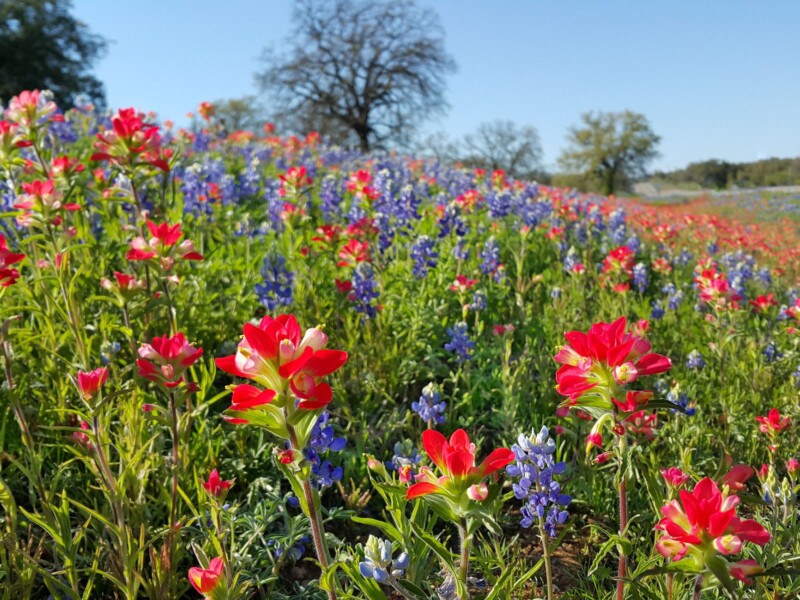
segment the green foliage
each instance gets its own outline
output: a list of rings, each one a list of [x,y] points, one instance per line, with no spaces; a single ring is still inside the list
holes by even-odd
[[[79,95],[84,95],[100,106],[104,105],[104,95],[102,83],[88,72],[92,66],[105,52],[107,44],[102,37],[89,31],[85,25],[70,14],[71,0],[4,0],[0,5],[0,100],[7,102],[22,89],[51,89],[57,102],[66,106],[72,106]]]
[[[658,155],[656,148],[661,138],[652,131],[649,123],[644,115],[627,110],[620,113],[584,113],[581,126],[572,128],[568,135],[568,146],[559,159],[560,166],[568,172],[580,175],[589,186],[596,180],[602,193],[610,195],[628,184],[631,180],[644,174],[647,164]]]

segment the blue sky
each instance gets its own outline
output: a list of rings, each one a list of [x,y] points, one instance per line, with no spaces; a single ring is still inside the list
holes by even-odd
[[[449,112],[424,126],[427,132],[444,131],[453,138],[474,130],[479,123],[500,118],[537,127],[542,141],[545,164],[555,165],[569,127],[586,111],[631,109],[645,114],[661,138],[660,157],[652,167],[670,169],[710,157],[743,162],[773,156],[800,156],[800,34],[800,2],[781,0],[765,2],[731,0],[679,1],[564,0],[540,1],[417,0],[438,12],[446,33],[446,46],[458,64],[458,72],[448,79]],[[253,76],[262,48],[270,43],[280,48],[290,30],[291,0],[138,0],[132,4],[111,0],[74,0],[74,13],[94,30],[112,41],[107,55],[97,66],[96,73],[105,83],[109,103],[113,108],[131,106],[156,112],[181,124],[200,101],[257,94]]]

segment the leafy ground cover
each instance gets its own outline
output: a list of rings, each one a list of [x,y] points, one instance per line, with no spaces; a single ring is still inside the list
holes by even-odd
[[[537,598],[792,598],[800,594],[797,496],[798,320],[796,230],[782,222],[715,214],[701,205],[648,207],[396,155],[364,155],[326,145],[320,138],[226,132],[206,103],[188,130],[129,109],[103,116],[87,105],[63,112],[43,94],[24,92],[12,100],[0,125],[3,384],[0,460],[0,581],[9,598]]]

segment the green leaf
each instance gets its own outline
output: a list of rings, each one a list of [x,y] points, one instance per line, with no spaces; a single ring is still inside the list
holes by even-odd
[[[374,527],[379,529],[385,533],[393,541],[398,542],[402,542],[403,537],[399,530],[391,524],[371,518],[355,517],[355,516],[350,519],[357,523]]]
[[[412,523],[412,532],[430,549],[437,555],[451,572],[456,582],[459,597],[464,597],[466,590],[465,582],[461,581],[458,576],[458,571],[450,551],[437,539],[414,523]]]

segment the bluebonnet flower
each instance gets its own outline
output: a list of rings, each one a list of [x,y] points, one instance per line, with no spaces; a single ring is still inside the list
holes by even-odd
[[[459,238],[467,234],[467,228],[466,224],[461,216],[461,209],[455,202],[451,202],[445,206],[443,216],[438,220],[439,232],[439,238],[445,237],[453,230]]]
[[[305,534],[296,541],[290,545],[286,542],[283,542],[279,540],[271,539],[267,540],[267,545],[271,550],[273,555],[276,559],[281,557],[285,552],[292,561],[298,561],[306,553],[306,545],[310,540]]]
[[[417,278],[423,278],[427,276],[429,268],[435,268],[438,254],[435,250],[435,243],[433,239],[426,235],[421,235],[411,249],[410,256],[414,262],[413,273]]]
[[[101,354],[101,361],[103,365],[107,365],[111,363],[114,358],[121,350],[121,346],[119,342],[113,341],[115,342],[104,342],[101,346],[100,350]]]
[[[607,225],[609,230],[613,231],[621,228],[625,228],[626,224],[626,215],[624,209],[620,208],[613,210],[609,215]]]
[[[359,563],[359,571],[363,577],[373,579],[380,583],[386,582],[392,579],[403,576],[410,563],[410,558],[406,552],[402,552],[396,559],[392,560],[393,550],[392,541],[380,539],[370,534],[364,550],[365,560]]]
[[[652,308],[650,316],[651,320],[661,320],[665,314],[665,310],[659,301],[653,299],[652,304]]]
[[[326,411],[322,411],[319,416],[313,428],[309,440],[309,447],[318,452],[327,452],[325,451],[338,452],[343,450],[346,444],[346,439],[342,437],[335,437],[333,426],[329,424],[330,414]]]
[[[61,144],[71,144],[77,141],[79,136],[73,125],[67,120],[62,121],[51,121],[49,127],[49,132],[55,136]],[[61,113],[60,109],[57,113]]]
[[[687,416],[694,416],[696,412],[696,408],[690,404],[690,399],[686,393],[675,390],[671,390],[666,394],[666,399],[670,402],[682,408]],[[673,409],[673,412],[678,412],[677,410]]]
[[[648,277],[647,266],[641,262],[636,264],[633,268],[633,282],[635,286],[636,286],[640,293],[644,292],[647,286],[648,282]]]
[[[779,351],[777,347],[774,342],[770,342],[763,348],[762,353],[765,357],[767,363],[772,363],[783,358],[783,353]]]
[[[473,297],[470,306],[471,310],[476,311],[480,311],[486,309],[488,302],[486,295],[483,291],[478,290],[473,293]]]
[[[713,255],[717,253],[719,250],[718,242],[714,241],[713,242],[709,242],[706,246],[706,250],[709,255]]]
[[[469,259],[470,251],[467,247],[463,239],[459,238],[453,249],[453,256],[458,260],[464,261]]]
[[[421,461],[422,457],[413,441],[409,439],[406,439],[401,442],[395,442],[393,449],[393,456],[390,462],[387,463],[387,468],[398,470],[403,467],[409,466],[412,467],[418,465]]]
[[[500,264],[500,250],[498,242],[494,237],[490,237],[485,243],[482,251],[480,255],[482,262],[480,266],[481,271],[485,274],[493,274]]]
[[[343,198],[340,192],[339,184],[333,176],[328,176],[323,179],[320,192],[321,208],[324,219],[329,222],[339,218],[341,211],[341,206]]]
[[[795,380],[795,385],[796,387],[800,387],[800,366],[799,364],[797,368],[793,374],[793,376]]]
[[[550,295],[552,299],[557,299],[561,297],[562,293],[562,291],[560,287],[558,287],[554,286],[551,290]]]
[[[555,462],[554,456],[556,449],[555,441],[551,438],[547,427],[542,427],[538,434],[534,431],[528,436],[520,433],[517,444],[512,446],[516,461],[506,467],[507,474],[518,481],[512,485],[515,498],[526,501],[521,510],[522,517],[521,526],[528,529],[534,522],[538,522],[549,536],[556,537],[556,526],[565,522],[569,514],[564,509],[571,501],[571,497],[562,493],[559,483],[555,480],[555,476],[564,473],[567,465],[563,462]]]
[[[430,383],[423,388],[422,393],[418,401],[412,402],[411,407],[425,422],[433,421],[438,424],[444,423],[445,419],[444,412],[446,408],[446,403],[440,400],[440,393],[438,387],[434,383]]]
[[[511,195],[506,191],[502,191],[500,192],[492,192],[485,195],[485,200],[489,210],[490,217],[494,219],[505,217],[511,212]]]
[[[371,265],[367,262],[360,262],[353,271],[352,290],[349,297],[354,303],[354,307],[356,311],[363,314],[368,318],[375,318],[377,315],[377,308],[373,301],[377,299],[379,295],[377,289],[377,285],[374,279],[374,272]]]
[[[688,264],[693,258],[693,254],[686,249],[682,249],[680,253],[675,259],[675,264],[680,266],[684,266]]]
[[[579,254],[575,248],[571,246],[567,251],[564,257],[563,262],[563,271],[569,273],[573,272],[573,271],[577,265],[582,263],[582,261]]]
[[[625,244],[634,254],[638,253],[642,245],[640,240],[636,234],[634,234],[629,238]]]
[[[346,439],[339,437],[335,437],[333,428],[329,423],[330,417],[328,411],[323,411],[315,424],[309,439],[309,446],[304,452],[304,456],[311,465],[312,476],[311,480],[313,485],[318,488],[330,487],[335,481],[340,481],[343,475],[343,469],[339,467],[334,467],[329,460],[323,460],[322,456],[326,455],[330,452],[339,452],[346,446]]]
[[[690,352],[687,357],[686,364],[687,369],[702,369],[705,367],[706,363],[703,356],[699,351],[695,349]]]
[[[286,268],[286,261],[284,256],[276,253],[268,253],[265,257],[262,265],[261,272],[264,282],[255,286],[255,290],[260,302],[270,312],[274,311],[280,306],[289,306],[293,300],[293,293],[294,273]]]
[[[758,270],[757,275],[760,280],[764,286],[770,286],[773,282],[771,274],[769,268],[763,267]]]
[[[444,346],[447,351],[455,353],[459,364],[472,358],[471,351],[475,346],[475,342],[470,339],[468,333],[468,326],[463,321],[455,324],[452,328],[447,328],[447,332],[451,339]]]

